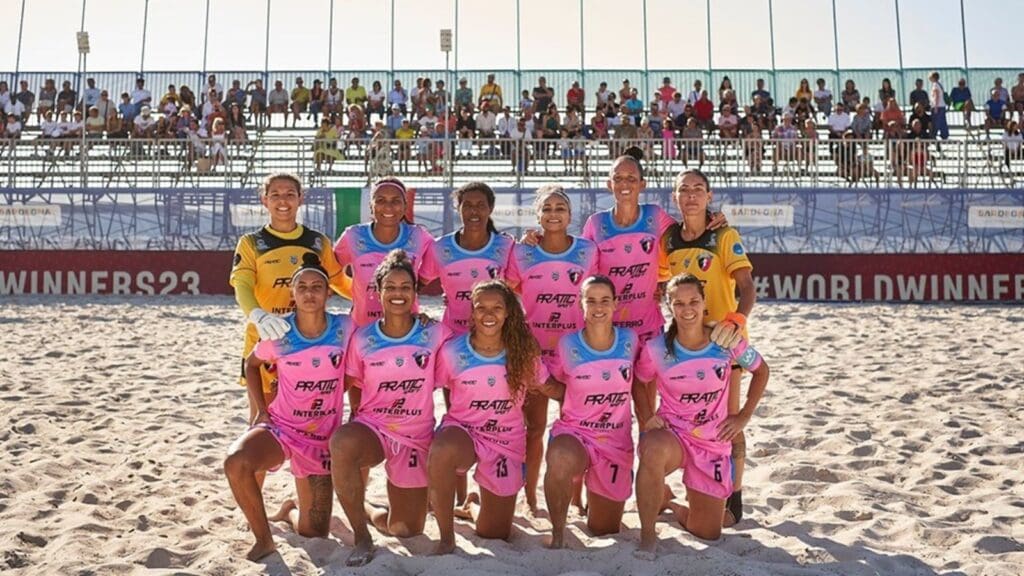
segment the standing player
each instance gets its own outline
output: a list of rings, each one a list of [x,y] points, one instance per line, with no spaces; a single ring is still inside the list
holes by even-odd
[[[257,540],[246,556],[252,562],[275,551],[259,482],[262,473],[278,469],[288,459],[291,463],[291,471],[295,479],[298,502],[287,500],[275,520],[287,520],[301,536],[327,538],[332,506],[329,438],[341,421],[344,398],[343,382],[344,356],[352,330],[350,317],[326,313],[329,276],[315,255],[303,254],[303,265],[289,278],[296,311],[282,319],[290,327],[280,340],[262,340],[246,359],[245,368],[249,397],[256,411],[251,428],[231,446],[223,467],[235,498]],[[269,405],[264,400],[261,368],[266,362],[277,366],[278,392]]]
[[[528,389],[546,381],[549,374],[540,359],[540,351],[526,324],[523,312],[513,291],[503,281],[486,281],[475,286],[471,294],[472,322],[470,331],[449,340],[442,348],[437,365],[436,382],[444,389],[449,408],[432,443],[428,461],[430,505],[438,523],[440,538],[435,554],[451,553],[455,547],[453,503],[456,495],[457,478],[476,465],[474,476],[481,489],[480,509],[474,525],[479,537],[508,539],[511,533],[517,493],[524,484],[526,441],[525,420],[522,407]]]
[[[353,418],[334,433],[330,445],[335,489],[354,533],[354,549],[345,563],[350,566],[361,566],[371,561],[373,552],[372,537],[367,527],[364,470],[385,462],[389,507],[372,514],[372,522],[383,532],[401,538],[422,533],[427,511],[427,457],[435,423],[433,398],[436,358],[447,333],[442,324],[425,324],[412,312],[416,296],[416,277],[413,260],[403,251],[395,250],[388,254],[375,272],[374,287],[383,305],[383,318],[359,329],[351,340],[346,361],[346,382],[350,391]]]
[[[595,244],[585,239],[571,236],[567,233],[572,220],[570,198],[559,185],[548,185],[538,189],[534,204],[543,235],[536,245],[516,244],[507,275],[509,285],[515,287],[522,300],[528,326],[540,345],[542,356],[546,362],[552,358],[559,339],[566,334],[576,332],[582,328],[583,314],[578,304],[581,282],[597,270],[597,250]],[[525,407],[527,418],[527,457],[526,500],[531,511],[536,512],[537,506],[536,492],[543,455],[543,438],[547,424],[548,397],[533,391],[527,397]]]
[[[588,491],[587,525],[592,534],[598,536],[619,532],[625,503],[632,493],[633,452],[631,398],[644,395],[645,391],[641,383],[633,378],[633,366],[639,350],[639,340],[633,330],[614,327],[612,321],[616,306],[613,281],[604,276],[593,276],[584,281],[581,293],[585,326],[582,331],[566,335],[560,340],[551,369],[552,379],[547,387],[562,404],[561,417],[552,427],[548,448],[544,488],[553,529],[550,547],[562,548],[567,515],[574,485],[585,478]]]
[[[747,424],[763,394],[769,377],[769,368],[755,350],[742,339],[733,349],[724,349],[710,340],[711,329],[704,324],[705,300],[701,279],[686,273],[671,279],[665,290],[673,318],[665,337],[648,340],[636,364],[636,377],[647,384],[647,394],[637,397],[638,413],[644,433],[639,446],[639,470],[636,481],[637,505],[641,523],[641,540],[638,551],[641,556],[650,557],[656,552],[655,522],[664,502],[665,476],[678,469],[682,469],[689,507],[672,506],[682,527],[700,538],[714,540],[720,536],[727,497],[732,493],[731,439]],[[745,405],[737,415],[728,415],[728,396],[733,363],[752,371],[753,378]],[[655,393],[660,400],[656,415],[650,417],[656,400]]]
[[[402,248],[409,257],[414,271],[418,274],[426,253],[434,242],[426,228],[406,222],[407,203],[406,188],[398,178],[383,178],[373,185],[370,195],[371,222],[347,227],[338,240],[334,248],[334,253],[341,268],[351,267],[352,277],[352,318],[358,326],[365,326],[382,316],[381,301],[377,292],[374,279],[377,268],[391,249]]]
[[[471,182],[455,190],[453,198],[462,222],[461,229],[437,239],[426,257],[420,273],[426,283],[438,277],[445,296],[445,309],[442,322],[455,333],[464,333],[470,329],[471,311],[470,296],[474,285],[481,281],[505,278],[513,249],[514,239],[498,232],[490,216],[496,201],[495,193],[487,184],[480,182]]]
[[[257,231],[245,235],[240,238],[235,251],[230,279],[236,300],[248,319],[243,350],[241,385],[246,385],[245,362],[258,340],[273,340],[281,338],[291,327],[281,316],[292,312],[295,306],[290,290],[291,277],[306,253],[316,254],[321,262],[332,288],[346,298],[351,291],[331,250],[331,241],[324,234],[297,224],[297,215],[304,198],[302,184],[297,176],[286,173],[272,173],[264,179],[259,189],[260,199],[270,216],[270,223]],[[275,377],[265,365],[261,370],[264,393],[268,399],[272,396]],[[250,401],[250,422],[255,415],[256,406]]]
[[[756,291],[751,274],[752,266],[737,231],[728,226],[712,230],[707,227],[706,213],[713,196],[707,177],[698,170],[686,170],[675,178],[673,196],[682,216],[682,222],[673,224],[660,239],[661,255],[660,276],[663,281],[683,273],[692,274],[702,281],[707,300],[704,320],[719,323],[711,337],[715,342],[725,345],[736,335],[747,338],[746,321],[756,300]],[[741,432],[734,439],[732,455],[734,468],[734,493],[730,495],[726,511],[725,526],[731,526],[742,518],[742,481],[745,463],[745,434]],[[732,366],[729,395],[729,415],[739,413],[740,389],[743,373],[741,366]]]

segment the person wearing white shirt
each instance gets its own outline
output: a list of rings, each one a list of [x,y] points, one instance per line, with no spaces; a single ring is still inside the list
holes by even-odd
[[[137,137],[148,138],[153,136],[153,130],[156,124],[156,119],[152,117],[150,106],[143,106],[141,110],[141,114],[134,119],[133,135]]]
[[[19,117],[23,117],[25,113],[25,106],[20,100],[14,99],[10,99],[4,106],[4,111],[5,115],[15,115]]]
[[[696,102],[700,100],[702,89],[702,84],[701,80],[696,80],[694,83],[694,88],[688,95],[685,103],[687,103],[692,106],[696,104]]]
[[[932,114],[932,127],[933,135],[941,137],[944,141],[949,139],[949,131],[946,116],[945,91],[942,85],[939,81],[940,76],[938,72],[933,72],[930,76],[931,84],[929,96]]]
[[[222,85],[218,82],[217,82],[215,74],[210,74],[207,80],[207,84],[204,90],[204,95],[207,99],[209,96],[209,92],[212,90],[216,92],[218,100],[223,100],[224,91]]]
[[[836,104],[832,114],[828,118],[827,122],[829,127],[829,140],[841,140],[844,132],[848,130],[852,124],[852,119],[845,109],[844,103],[840,102]],[[834,153],[834,144],[830,142],[830,153]]]
[[[12,99],[12,94],[9,90],[7,82],[0,81],[0,109],[5,109],[8,103],[10,103]]]
[[[534,129],[532,119],[523,118],[519,118],[509,131],[509,138],[513,141],[511,159],[513,171],[524,172],[528,169],[530,157],[530,150],[525,141],[534,140]]]
[[[497,119],[494,113],[488,108],[483,111],[477,116],[476,121],[477,129],[481,138],[494,138]]]
[[[135,108],[137,113],[140,111],[142,106],[151,104],[152,98],[151,92],[144,87],[144,79],[138,78],[136,81],[136,88],[131,93],[131,103]]]
[[[47,139],[59,138],[62,134],[60,124],[54,120],[53,113],[52,111],[47,111],[40,125],[41,135],[42,138]]]
[[[671,101],[667,104],[667,109],[670,120],[674,121],[682,115],[685,111],[687,101],[684,101],[679,93],[676,93]]]
[[[100,90],[95,85],[95,78],[86,78],[87,87],[82,92],[82,99],[78,107],[87,109],[97,104],[100,98]]]
[[[14,116],[8,116],[5,130],[5,134],[8,139],[20,139],[22,128],[20,117]]]
[[[813,93],[813,98],[818,111],[827,119],[831,114],[833,98],[832,91],[826,88],[824,79],[820,77],[817,81],[817,88]]]

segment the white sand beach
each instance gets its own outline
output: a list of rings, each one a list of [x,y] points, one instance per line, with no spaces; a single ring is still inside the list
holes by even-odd
[[[380,548],[371,565],[353,571],[344,566],[352,535],[336,502],[330,540],[296,537],[281,523],[273,525],[279,552],[258,565],[241,559],[252,542],[244,518],[235,505],[221,468],[227,445],[246,428],[244,392],[236,383],[243,323],[231,297],[4,297],[0,302],[0,447],[0,572],[27,575],[184,574],[208,575],[413,574],[523,574],[929,575],[933,574],[1024,575],[1024,417],[1024,311],[1014,306],[911,305],[758,304],[752,319],[752,341],[773,367],[768,392],[748,430],[748,469],[744,492],[746,516],[717,543],[700,542],[666,520],[660,527],[660,557],[651,563],[633,557],[640,529],[634,501],[627,503],[623,532],[613,537],[589,538],[579,518],[569,524],[568,550],[548,551],[540,545],[550,526],[545,518],[518,517],[510,543],[476,539],[469,524],[457,523],[459,553],[440,558],[426,556],[438,534],[431,517],[425,535],[406,540],[375,535]],[[264,495],[271,510],[294,492],[290,475],[282,471],[269,477]],[[371,474],[370,499],[386,500],[382,468]],[[681,495],[681,480],[676,473],[670,482]]]

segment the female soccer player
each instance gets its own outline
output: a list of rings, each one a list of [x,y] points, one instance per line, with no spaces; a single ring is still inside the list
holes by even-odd
[[[581,307],[585,320],[584,330],[564,336],[559,343],[553,361],[550,365],[552,378],[547,388],[553,390],[552,397],[562,402],[561,417],[552,427],[548,448],[544,490],[553,530],[550,547],[562,548],[567,514],[574,485],[585,478],[588,491],[587,526],[595,536],[619,532],[625,502],[632,493],[633,442],[632,437],[632,397],[644,395],[645,389],[633,376],[633,365],[639,351],[639,339],[633,330],[614,327],[612,321],[616,306],[613,281],[603,276],[591,276],[582,283]]]
[[[289,282],[305,253],[317,255],[333,289],[345,297],[349,297],[350,287],[331,250],[331,241],[327,236],[297,223],[297,215],[304,198],[301,180],[297,176],[287,173],[272,173],[264,179],[259,190],[260,200],[270,215],[270,223],[257,231],[242,236],[237,244],[230,277],[236,300],[248,319],[243,350],[241,384],[246,385],[245,365],[250,353],[258,340],[273,340],[281,338],[290,328],[290,324],[279,316],[293,312],[294,306]],[[264,394],[269,398],[273,393],[275,375],[271,373],[267,365],[261,368]],[[256,406],[250,403],[250,422],[255,415]]]
[[[383,306],[383,318],[358,329],[351,341],[346,360],[346,383],[350,390],[353,418],[335,432],[330,443],[333,481],[337,494],[354,533],[354,549],[346,561],[348,566],[359,566],[371,561],[373,552],[372,538],[367,526],[364,470],[385,462],[389,507],[373,514],[371,519],[382,532],[400,537],[407,537],[422,533],[427,510],[427,457],[435,425],[433,399],[436,357],[448,331],[440,323],[425,325],[413,312],[417,282],[413,261],[403,250],[391,251],[375,271],[374,288]]]
[[[275,551],[258,478],[265,472],[276,470],[289,459],[299,502],[287,501],[274,520],[287,520],[301,536],[327,537],[332,506],[329,438],[341,421],[344,397],[344,358],[353,327],[350,317],[325,312],[329,291],[329,273],[320,264],[315,254],[303,254],[303,265],[289,278],[296,309],[283,319],[289,328],[280,340],[261,340],[246,359],[245,370],[249,398],[256,411],[249,430],[233,443],[224,464],[224,469],[236,501],[244,513],[256,540],[246,557],[254,561]],[[264,398],[261,368],[266,363],[275,364],[278,381],[277,394],[268,406]]]
[[[469,330],[471,322],[470,296],[474,285],[484,280],[505,278],[514,243],[513,239],[498,232],[490,216],[496,201],[495,193],[487,184],[480,182],[471,182],[455,190],[453,198],[462,222],[462,229],[437,239],[427,254],[424,265],[420,273],[426,283],[438,277],[445,296],[445,311],[441,322],[458,334]]]
[[[443,387],[449,406],[432,444],[428,460],[430,505],[438,523],[440,538],[435,554],[451,553],[455,547],[454,512],[457,478],[476,465],[474,477],[481,488],[481,503],[474,527],[479,537],[506,539],[510,537],[517,493],[524,484],[526,436],[523,402],[528,389],[546,381],[549,374],[540,359],[540,351],[526,324],[523,312],[514,292],[502,281],[486,281],[475,286],[471,294],[472,322],[469,333],[451,338],[442,348],[437,363],[436,383]]]
[[[682,215],[682,221],[669,227],[660,240],[661,279],[665,280],[682,273],[692,274],[703,282],[707,300],[705,320],[719,323],[712,337],[714,341],[727,347],[739,336],[747,339],[746,322],[756,300],[756,291],[752,277],[752,266],[737,231],[727,226],[712,230],[707,227],[706,212],[713,195],[707,177],[698,170],[687,170],[677,176],[674,183],[673,197]],[[732,455],[734,470],[734,494],[730,495],[726,515],[726,526],[731,526],[742,518],[742,480],[745,462],[745,436],[742,432],[735,436]],[[729,415],[739,413],[740,391],[743,370],[734,365],[731,374],[729,401]]]
[[[405,218],[407,207],[406,187],[398,178],[385,178],[376,182],[371,189],[370,209],[372,222],[348,226],[338,240],[334,248],[334,253],[341,268],[351,267],[352,279],[352,317],[358,326],[365,326],[380,318],[382,314],[381,302],[375,286],[375,276],[377,268],[391,249],[402,248],[410,259],[414,272],[418,275],[426,254],[434,242],[427,230],[421,226],[408,223]]]
[[[516,244],[507,274],[508,283],[520,294],[529,328],[539,343],[545,363],[552,358],[559,339],[566,334],[576,332],[582,328],[583,313],[578,304],[581,282],[596,271],[598,259],[597,248],[591,241],[569,235],[568,230],[572,220],[571,204],[568,196],[560,186],[548,185],[538,189],[534,204],[543,235],[537,245]],[[536,493],[543,456],[543,438],[547,424],[548,397],[534,391],[528,395],[525,406],[527,418],[527,457],[526,500],[531,511],[536,512],[537,505]]]
[[[636,364],[636,377],[646,383],[647,395],[637,397],[637,410],[644,432],[639,449],[639,470],[636,481],[637,504],[641,522],[641,540],[638,551],[641,556],[652,557],[656,549],[655,523],[664,501],[665,475],[682,468],[689,507],[671,505],[682,527],[700,538],[714,540],[720,536],[727,497],[732,493],[731,441],[748,423],[764,392],[770,371],[758,353],[743,340],[730,350],[711,342],[711,329],[703,324],[706,305],[701,279],[686,273],[671,279],[666,288],[666,297],[674,317],[665,336],[647,341]],[[753,377],[746,402],[737,415],[728,415],[728,397],[733,363],[752,371]],[[660,403],[656,415],[647,418],[653,411],[656,390]]]

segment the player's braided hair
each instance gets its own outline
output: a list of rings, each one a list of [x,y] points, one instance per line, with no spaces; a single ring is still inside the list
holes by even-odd
[[[507,378],[511,398],[516,401],[524,397],[528,386],[536,377],[536,367],[540,354],[539,345],[529,330],[523,310],[513,290],[503,280],[489,280],[475,284],[470,297],[475,302],[480,295],[487,292],[497,293],[503,297],[506,310],[506,317],[501,330],[501,338],[505,349]]]
[[[688,273],[684,273],[673,277],[668,281],[665,291],[666,302],[670,302],[676,289],[683,285],[695,285],[702,299],[705,299],[703,283],[700,279],[693,275]],[[664,336],[666,354],[674,358],[676,357],[675,345],[675,341],[678,334],[678,327],[677,322],[674,317]]]

